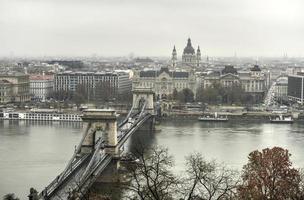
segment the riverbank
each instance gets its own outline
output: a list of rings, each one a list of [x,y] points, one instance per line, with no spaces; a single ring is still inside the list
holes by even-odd
[[[279,114],[265,111],[255,112],[251,112],[253,111],[249,112],[217,112],[218,115],[226,116],[231,120],[244,120],[249,121],[247,120],[257,121],[261,121],[268,122],[270,118],[278,116]],[[163,113],[163,118],[161,118],[165,120],[180,119],[196,119],[200,116],[202,115],[202,112],[181,111],[180,109],[180,111],[164,112]],[[287,116],[291,116],[293,117],[295,121],[304,121],[304,114],[297,112],[288,112],[281,115]],[[204,112],[203,114],[206,115],[211,115],[215,113],[213,112]]]

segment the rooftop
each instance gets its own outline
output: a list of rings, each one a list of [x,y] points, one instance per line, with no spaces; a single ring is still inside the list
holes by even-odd
[[[53,80],[54,76],[53,78],[53,75],[44,75],[37,74],[33,75],[30,75],[30,80]]]
[[[12,83],[7,80],[0,80],[0,84],[10,84]]]
[[[29,75],[19,72],[6,72],[8,73],[4,73],[0,74],[1,77],[9,77],[24,76],[29,76]]]
[[[58,73],[58,75],[95,75],[93,74],[100,75],[118,75],[127,74],[127,72],[119,71],[109,72],[111,71],[99,71],[95,72],[91,71],[66,71]]]
[[[225,66],[226,67],[222,70],[222,74],[226,74],[230,73],[233,74],[237,74],[237,70],[233,67],[235,66],[229,65]]]
[[[140,77],[158,77],[161,73],[165,72],[166,73],[171,77],[176,78],[187,78],[189,77],[189,73],[184,71],[171,71],[166,67],[165,67],[158,70],[152,70],[140,71]]]
[[[261,71],[260,67],[258,65],[254,65],[254,67],[249,70],[251,71]]]

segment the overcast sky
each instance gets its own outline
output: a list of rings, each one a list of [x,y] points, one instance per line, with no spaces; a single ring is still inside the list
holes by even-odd
[[[199,44],[204,55],[215,56],[233,56],[235,52],[240,56],[282,56],[284,52],[291,56],[304,56],[304,0],[299,0],[0,0],[0,56],[12,55],[19,56],[88,56],[95,54],[102,56],[124,56],[132,52],[138,56],[170,56],[174,44],[176,45],[178,56],[182,55],[182,51],[186,44],[187,38],[191,37],[195,49]]]

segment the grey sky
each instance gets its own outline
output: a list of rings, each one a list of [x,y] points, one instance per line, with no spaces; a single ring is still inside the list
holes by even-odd
[[[195,47],[200,46],[204,55],[215,56],[232,56],[236,50],[238,56],[281,56],[285,52],[292,56],[304,56],[304,0],[299,0],[0,0],[0,56],[7,56],[12,52],[19,56],[41,56],[45,55],[58,56],[88,56],[94,54],[105,56],[115,56],[128,55],[131,51],[140,56],[170,56],[174,44],[176,45],[178,56],[181,56],[186,40],[190,36]]]

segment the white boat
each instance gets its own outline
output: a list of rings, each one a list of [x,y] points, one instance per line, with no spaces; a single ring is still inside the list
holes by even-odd
[[[22,120],[41,121],[66,121],[81,122],[82,120],[80,115],[76,113],[68,113],[58,112],[54,110],[34,110],[27,112],[7,111],[0,111],[0,120]]]
[[[294,121],[292,117],[291,116],[277,115],[279,116],[271,117],[270,118],[270,122],[273,123],[293,123]]]
[[[201,116],[197,119],[200,121],[204,121],[215,122],[226,122],[228,121],[228,117],[226,116],[221,116],[216,113],[213,115],[207,115]]]

